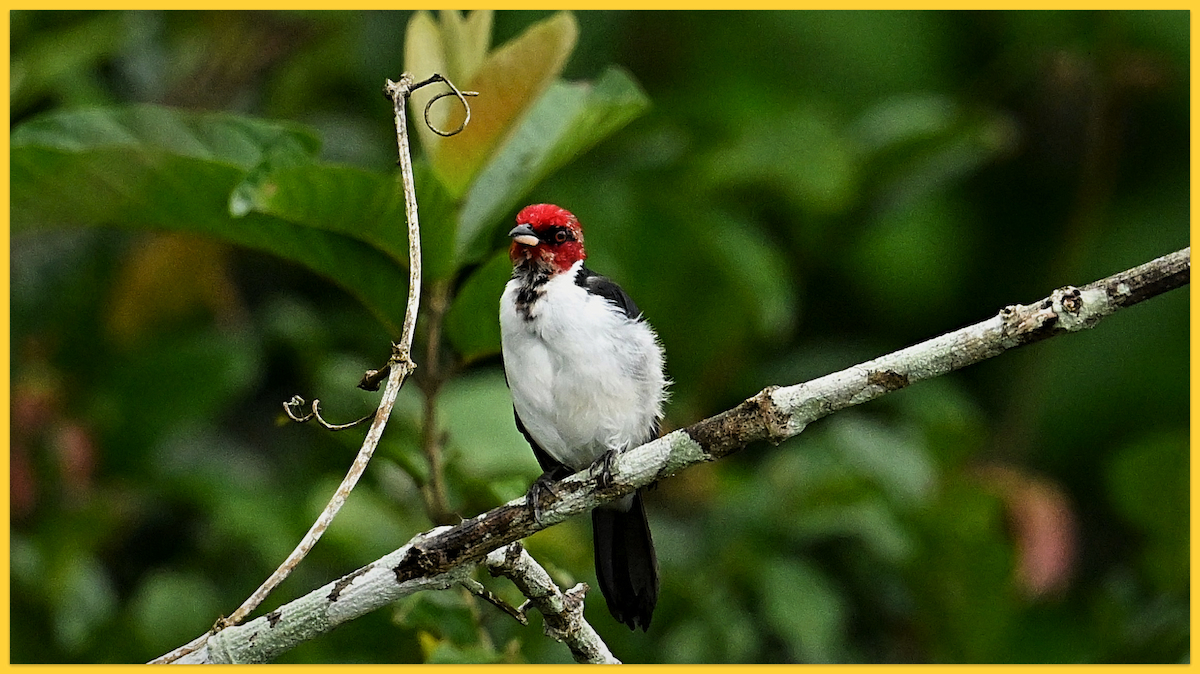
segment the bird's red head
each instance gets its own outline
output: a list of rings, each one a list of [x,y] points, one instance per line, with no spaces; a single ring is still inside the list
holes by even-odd
[[[516,267],[535,265],[546,268],[553,274],[565,272],[576,262],[586,258],[582,229],[576,217],[567,210],[552,204],[535,204],[526,207],[519,212],[516,219],[517,225],[508,233],[513,241],[510,248],[510,257]]]

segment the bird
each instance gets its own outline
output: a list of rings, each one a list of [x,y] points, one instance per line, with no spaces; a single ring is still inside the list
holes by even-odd
[[[541,518],[537,500],[544,489],[553,490],[553,482],[601,462],[600,481],[611,480],[610,461],[619,453],[658,437],[669,381],[664,370],[664,353],[660,340],[628,294],[612,280],[587,268],[582,225],[572,212],[553,204],[534,204],[521,209],[509,234],[513,272],[502,293],[499,312],[504,373],[512,396],[516,426],[531,447],[543,473],[532,486],[527,497],[536,520]],[[648,629],[659,594],[659,566],[640,490],[592,510],[594,556],[598,583],[613,618],[631,629]]]

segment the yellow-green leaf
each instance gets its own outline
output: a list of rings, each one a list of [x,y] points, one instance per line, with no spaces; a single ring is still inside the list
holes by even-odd
[[[405,71],[418,82],[436,74],[444,76],[461,89],[475,74],[487,56],[490,45],[493,13],[490,9],[472,11],[465,17],[456,10],[442,10],[436,22],[427,10],[414,13],[407,26],[405,48]],[[411,108],[422,120],[427,101],[446,90],[437,86],[418,89],[410,96]],[[430,110],[429,119],[437,128],[447,128],[447,119],[457,106],[452,100],[435,106]],[[416,126],[422,148],[428,153],[433,153],[441,138],[419,120]]]
[[[490,54],[466,87],[457,82],[459,87],[479,92],[479,96],[471,99],[472,121],[460,134],[437,141],[432,159],[435,172],[451,194],[459,196],[464,193],[475,175],[491,156],[492,151],[547,87],[558,77],[575,45],[578,34],[578,24],[570,12],[561,12],[532,26],[519,36]],[[463,112],[451,99],[444,104],[450,110],[443,128],[455,128],[462,122]],[[443,101],[433,107],[443,107]]]
[[[406,31],[404,61],[404,71],[419,82],[437,72],[453,80],[452,74],[448,72],[448,61],[445,51],[440,28],[428,12],[423,10],[414,13],[410,19]],[[439,92],[433,87],[426,87],[413,92],[410,98],[410,110],[423,112],[428,101]],[[414,124],[423,147],[426,153],[432,153],[439,137],[426,126],[421,120]],[[435,106],[436,110],[431,111],[430,119],[440,126],[444,119],[439,120],[434,113],[446,110],[441,106]]]
[[[487,56],[491,41],[493,11],[489,10],[477,10],[470,13],[465,17],[456,10],[442,10],[440,14],[442,21],[442,36],[449,69],[448,77],[466,82],[471,80]]]

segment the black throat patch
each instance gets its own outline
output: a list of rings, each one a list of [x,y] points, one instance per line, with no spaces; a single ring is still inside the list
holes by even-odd
[[[548,271],[542,270],[533,265],[527,266],[523,265],[514,269],[513,278],[521,282],[516,294],[515,303],[518,314],[526,321],[532,321],[535,316],[535,303],[545,294],[545,286],[550,277]]]

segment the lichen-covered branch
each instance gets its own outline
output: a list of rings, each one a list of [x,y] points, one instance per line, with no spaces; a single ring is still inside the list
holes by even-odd
[[[214,635],[206,650],[210,662],[239,661],[244,656],[268,659],[297,643],[299,633],[309,637],[416,590],[447,586],[491,551],[699,463],[717,460],[757,441],[781,442],[800,433],[809,423],[840,410],[990,358],[1010,349],[1092,326],[1114,312],[1190,282],[1190,247],[1185,249],[1079,288],[1067,286],[1032,304],[1007,306],[990,319],[823,377],[787,387],[769,387],[732,409],[622,453],[611,465],[613,479],[600,487],[594,468],[582,471],[543,491],[541,521],[535,521],[523,497],[450,527],[442,527],[418,536],[397,551],[272,613],[277,623],[302,616],[316,625],[286,630],[287,638],[267,648],[271,625],[262,619]]]
[[[421,535],[407,545],[353,572],[279,608],[244,624],[230,627],[211,635],[193,651],[173,660],[171,664],[206,664],[267,663],[300,643],[328,632],[346,622],[419,591],[447,589],[467,578],[473,567],[466,565],[426,578],[417,578],[398,583],[394,568],[413,545],[420,545]],[[426,535],[438,535],[444,528],[429,531]]]
[[[553,495],[544,490],[541,525],[536,522],[522,498],[463,522],[413,547],[396,570],[400,580],[437,574],[461,564],[475,562],[494,549],[656,481],[674,475],[695,464],[718,459],[762,439],[776,443],[797,435],[811,422],[839,410],[868,401],[918,382],[991,358],[1006,350],[1091,326],[1113,312],[1188,283],[1190,272],[1190,247],[1080,288],[1065,287],[1030,305],[1009,305],[987,320],[827,376],[793,386],[767,388],[736,407],[623,453],[612,465],[614,479],[601,489],[594,470],[585,470],[556,483]]]
[[[493,575],[509,578],[529,601],[543,616],[546,635],[567,646],[576,662],[587,664],[622,664],[612,654],[605,643],[583,616],[584,600],[588,587],[581,583],[563,593],[542,566],[519,544],[515,542],[486,555],[484,562]]]
[[[809,382],[786,387],[766,389],[736,408],[698,423],[686,430],[710,459],[719,458],[753,441],[763,439],[777,442],[800,433],[807,424],[836,411],[877,398],[886,393],[980,362],[1013,348],[1090,327],[1113,312],[1189,283],[1190,271],[1190,247],[1079,288],[1069,286],[1055,290],[1050,296],[1029,305],[1010,305],[990,319]]]

